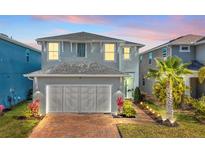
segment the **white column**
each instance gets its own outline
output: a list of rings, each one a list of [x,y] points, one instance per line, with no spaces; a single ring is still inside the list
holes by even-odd
[[[70,42],[70,51],[72,54],[72,42]]]
[[[135,47],[135,51],[134,51],[136,55],[136,63],[137,61],[136,65],[136,69],[134,79],[135,77],[134,84],[134,88],[139,87],[139,51],[137,47]]]
[[[190,77],[186,77],[188,76],[184,77],[184,81],[186,86],[190,88]],[[190,96],[190,89],[188,89],[185,91],[185,95]]]
[[[38,88],[38,82],[37,77],[34,77],[34,91],[38,90],[39,86]]]
[[[61,45],[61,49],[63,53],[64,51],[64,42],[62,40]]]
[[[119,71],[123,70],[122,69],[122,61],[123,63],[122,59],[123,61],[122,56],[122,47],[120,43],[118,48],[120,49],[118,49],[119,59]]]

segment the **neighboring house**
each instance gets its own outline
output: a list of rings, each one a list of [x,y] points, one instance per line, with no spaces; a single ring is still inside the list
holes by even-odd
[[[44,114],[50,112],[100,112],[105,113],[116,112],[117,110],[115,95],[119,90],[124,92],[126,98],[131,98],[133,90],[138,85],[139,79],[138,81],[139,67],[138,54],[139,48],[144,46],[140,44],[122,40],[85,32],[78,32],[80,33],[75,33],[50,37],[39,38],[37,41],[42,47],[42,69],[39,71],[25,75],[26,76],[34,79],[34,92],[40,96],[41,102],[41,113]]]
[[[32,88],[32,81],[31,81],[27,78],[23,76],[23,74],[40,69],[41,59],[41,55],[40,51],[29,46],[12,39],[7,36],[3,34],[0,34],[0,104],[2,104],[8,108],[12,105],[14,105],[19,102],[26,99],[30,88],[31,90]]]
[[[187,67],[193,71],[193,74],[185,76],[184,75],[185,84],[190,87],[190,90],[187,90],[185,94],[190,95],[195,98],[196,98],[200,97],[205,94],[205,84],[199,84],[198,79],[198,69],[200,69],[205,63],[205,38],[204,36],[194,35],[189,34],[189,35],[182,36],[166,43],[144,52],[140,54],[140,77],[139,75],[140,81],[140,89],[149,95],[153,94],[152,93],[152,89],[154,81],[155,80],[147,79],[145,77],[150,67],[151,68],[155,68],[155,58],[165,58],[169,56],[175,56],[180,57],[183,61],[185,63],[189,63],[191,64]]]

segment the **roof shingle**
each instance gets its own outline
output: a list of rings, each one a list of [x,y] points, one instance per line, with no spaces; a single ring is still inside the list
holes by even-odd
[[[29,75],[46,74],[99,74],[110,74],[123,75],[124,73],[109,67],[98,63],[96,62],[86,61],[82,61],[82,60],[80,61],[75,61],[63,62],[57,65],[53,66],[49,68],[43,69],[29,74]]]

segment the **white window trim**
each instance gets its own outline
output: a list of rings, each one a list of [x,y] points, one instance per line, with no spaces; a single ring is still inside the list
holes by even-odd
[[[126,62],[127,61],[131,60],[131,47],[123,47],[123,58]],[[129,58],[127,59],[125,59],[124,54],[125,54],[124,51],[125,48],[129,48]]]
[[[82,42],[83,43],[85,44],[85,57],[78,57],[78,44],[81,43],[81,42],[77,42],[76,45],[76,57],[79,58],[87,58],[87,43]]]
[[[103,59],[104,57],[104,61],[109,62],[116,62],[116,50],[117,48],[115,43],[104,43],[103,48],[104,50],[103,55],[104,53]],[[105,45],[108,44],[114,44],[114,60],[105,60]]]
[[[180,52],[190,52],[190,46],[186,45],[181,45],[180,48]],[[182,47],[188,47],[188,50],[182,50]]]
[[[47,45],[47,61],[59,61],[60,59],[60,43],[58,42],[48,42]],[[58,59],[57,60],[49,59],[49,43],[58,43]]]

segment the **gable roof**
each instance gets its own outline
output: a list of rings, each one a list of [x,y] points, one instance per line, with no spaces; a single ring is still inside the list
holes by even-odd
[[[89,76],[87,75],[94,76],[105,76],[109,75],[114,76],[122,76],[126,75],[124,73],[117,70],[104,65],[100,64],[99,63],[86,60],[74,60],[72,61],[64,62],[60,63],[57,65],[44,69],[37,71],[26,75],[24,75],[28,77],[43,76],[75,76],[73,77],[80,76]]]
[[[152,51],[156,50],[169,45],[194,45],[200,40],[205,37],[200,35],[199,35],[187,34],[189,35],[182,36],[169,41],[170,42],[167,42],[163,44],[156,47],[150,49],[139,54],[142,54]]]
[[[44,41],[59,41],[63,40],[76,41],[109,41],[120,42],[124,42],[126,44],[133,44],[137,46],[143,47],[144,45],[142,44],[131,42],[115,38],[105,36],[92,33],[84,32],[76,32],[78,33],[73,33],[62,35],[47,37],[40,38],[36,39],[37,42]]]
[[[39,53],[41,53],[41,51],[28,45],[15,40],[10,38],[9,37],[5,35],[0,33],[0,39],[4,40],[9,42],[20,46],[26,48],[28,48]]]

